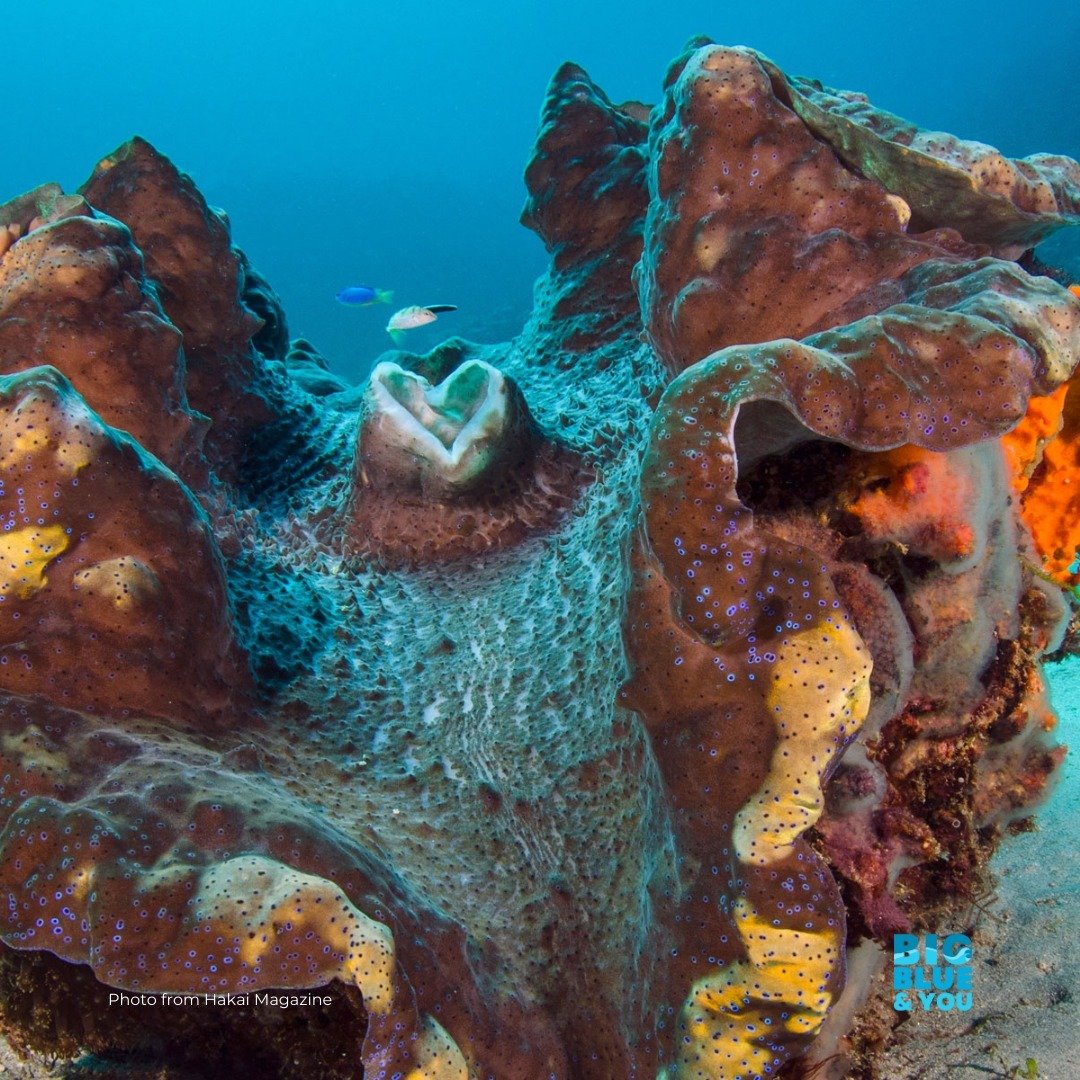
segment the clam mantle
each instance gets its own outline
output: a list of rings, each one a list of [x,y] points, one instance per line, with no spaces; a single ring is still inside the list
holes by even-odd
[[[451,339],[425,357],[396,351],[358,388],[345,386],[306,341],[291,341],[282,307],[189,179],[138,138],[103,160],[76,195],[49,184],[0,207],[0,776],[3,963],[44,986],[101,984],[127,995],[297,996],[321,986],[338,1011],[312,1075],[601,1080],[758,1077],[832,1054],[870,984],[845,977],[845,957],[972,899],[1002,828],[1038,803],[1060,760],[1038,665],[1061,641],[1069,612],[1020,519],[1002,438],[1070,377],[1080,355],[1080,299],[1031,260],[1030,246],[1078,216],[1080,167],[1049,155],[1012,163],[989,148],[918,130],[854,95],[786,76],[757,52],[696,42],[671,68],[657,107],[612,104],[581,69],[566,64],[552,80],[528,174],[525,219],[552,253],[531,319],[514,341],[488,347]],[[97,1050],[131,1050],[138,1041],[111,1012],[70,1037]],[[286,1069],[285,1037],[254,1012],[271,1068]],[[203,1010],[187,1032],[231,1022]],[[207,1035],[203,1055],[230,1053]]]

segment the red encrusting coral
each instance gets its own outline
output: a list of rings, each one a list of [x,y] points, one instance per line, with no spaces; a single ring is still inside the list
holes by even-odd
[[[245,439],[259,425],[269,425],[282,409],[277,381],[267,366],[258,362],[252,339],[263,323],[244,303],[245,279],[243,260],[231,245],[225,214],[210,208],[192,181],[143,139],[135,137],[101,160],[79,192],[89,205],[124,222],[144,258],[147,277],[153,281],[164,312],[182,335],[186,368],[185,385],[190,406],[212,420],[209,449],[219,472],[227,474],[226,464],[240,453]]]
[[[636,108],[615,106],[580,67],[566,63],[553,76],[544,105],[538,138],[525,175],[529,196],[521,221],[539,235],[553,258],[551,284],[559,292],[553,311],[556,323],[565,327],[560,344],[571,355],[593,349],[597,342],[639,319],[638,305],[629,286],[633,269],[641,254],[643,223],[648,203],[645,179],[647,125]]]
[[[181,336],[163,313],[155,293],[146,280],[142,255],[125,226],[95,214],[83,198],[62,197],[46,186],[9,205],[2,216],[21,238],[0,255],[0,372],[7,374],[41,365],[56,366],[77,382],[81,393],[105,421],[132,434],[140,444],[173,469],[194,476],[200,469],[198,457],[207,421],[188,407]]]
[[[228,610],[224,567],[206,516],[177,478],[124,434],[109,428],[94,414],[65,378],[51,368],[37,368],[0,380],[0,481],[4,496],[0,594],[4,629],[0,638],[0,684],[7,693],[40,695],[61,705],[110,717],[143,713],[204,727],[221,725],[226,711],[241,705],[249,690],[246,663],[234,640]]]

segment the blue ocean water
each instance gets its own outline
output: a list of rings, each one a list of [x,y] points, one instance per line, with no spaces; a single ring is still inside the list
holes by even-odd
[[[1071,748],[1064,760],[1057,786],[1048,799],[1054,810],[1044,810],[1039,819],[1043,828],[1052,829],[1057,827],[1059,817],[1066,823],[1070,820],[1080,794],[1080,697],[1080,657],[1070,656],[1060,662],[1043,666],[1050,702],[1058,718],[1057,739]]]
[[[656,100],[666,65],[693,34],[758,48],[789,72],[869,94],[875,103],[923,125],[991,143],[1013,156],[1048,150],[1080,158],[1080,110],[1076,58],[1080,53],[1080,4],[1065,3],[1037,11],[1000,0],[890,4],[861,0],[749,3],[550,0],[542,5],[500,1],[268,4],[242,0],[161,5],[125,0],[90,6],[73,0],[16,0],[5,6],[4,30],[10,49],[5,114],[9,134],[0,163],[0,201],[54,178],[70,190],[83,181],[97,160],[133,134],[141,134],[193,176],[210,202],[228,210],[237,242],[282,295],[293,336],[307,336],[348,379],[361,379],[376,356],[391,344],[384,329],[391,307],[347,308],[333,298],[347,284],[365,284],[394,290],[396,304],[454,303],[460,310],[410,337],[410,346],[425,349],[450,332],[487,342],[505,339],[517,330],[531,305],[532,284],[546,261],[540,241],[516,222],[525,196],[522,178],[547,81],[563,59],[581,63],[614,100]],[[1080,239],[1066,236],[1054,242],[1053,257],[1080,270]]]
[[[1045,669],[1051,701],[1059,720],[1059,733],[1061,740],[1077,750],[1080,739],[1080,657],[1070,656],[1059,663],[1047,665]],[[1077,753],[1071,753],[1066,758],[1063,767],[1063,783],[1067,783],[1075,792],[1080,785],[1080,767],[1077,762]]]

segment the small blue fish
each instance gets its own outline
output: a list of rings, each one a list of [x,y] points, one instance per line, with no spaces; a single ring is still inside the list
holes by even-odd
[[[393,299],[393,292],[364,285],[356,285],[344,288],[337,294],[336,299],[343,304],[362,306],[370,306],[380,303],[391,303]]]

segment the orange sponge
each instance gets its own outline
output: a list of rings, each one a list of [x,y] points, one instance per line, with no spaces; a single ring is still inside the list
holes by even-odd
[[[1032,397],[1025,418],[1002,441],[1013,476],[1013,486],[1021,495],[1021,516],[1031,533],[1047,574],[1063,585],[1080,585],[1080,575],[1072,571],[1080,545],[1080,385],[1076,375],[1048,397]],[[1080,286],[1071,286],[1070,290],[1080,296]]]

